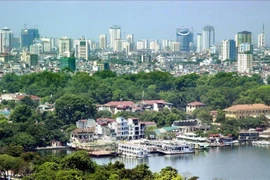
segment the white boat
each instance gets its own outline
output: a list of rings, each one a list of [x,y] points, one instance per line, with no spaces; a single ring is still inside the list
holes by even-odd
[[[140,158],[149,157],[150,155],[148,149],[144,146],[138,144],[124,143],[119,143],[118,146],[118,153],[121,155],[129,156],[134,157]]]
[[[160,146],[162,147],[160,148],[156,151],[166,155],[171,155],[182,154],[195,153],[194,149],[191,147],[185,144],[173,143],[164,143]]]
[[[179,141],[187,144],[188,145],[192,146],[192,148],[197,149],[204,149],[209,148],[209,143],[207,142],[208,140],[207,138],[201,137],[198,135],[194,133],[185,133],[181,135],[179,135],[177,136],[177,140],[179,140]]]
[[[256,145],[265,146],[269,146],[270,145],[270,141],[262,140],[260,141],[252,141],[252,145]]]

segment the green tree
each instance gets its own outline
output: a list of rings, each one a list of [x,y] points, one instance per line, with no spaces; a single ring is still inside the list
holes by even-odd
[[[178,175],[178,171],[175,169],[171,167],[165,167],[167,168],[163,168],[159,173],[155,173],[154,175],[154,179],[157,180],[183,180],[183,179],[179,173]]]
[[[67,169],[72,169],[79,170],[85,173],[86,172],[93,173],[95,170],[96,165],[95,164],[89,157],[88,153],[85,151],[78,151],[74,153],[71,153],[73,154],[66,156],[63,160],[62,158],[61,164],[62,168]]]
[[[32,116],[32,112],[30,108],[26,105],[22,104],[24,105],[19,105],[15,107],[15,108],[12,112],[10,116],[10,120],[14,122],[25,122]]]
[[[82,118],[91,118],[95,116],[96,110],[95,106],[94,105],[91,100],[84,98],[83,97],[78,95],[67,94],[56,100],[55,106],[55,110],[58,117],[59,118],[64,120],[65,124],[75,123],[77,121]]]
[[[8,171],[12,171],[17,172],[19,167],[18,166],[18,158],[16,158],[12,156],[5,154],[0,154],[0,172],[1,176],[3,176],[5,180],[6,180],[9,175],[13,175],[8,173],[10,172]]]

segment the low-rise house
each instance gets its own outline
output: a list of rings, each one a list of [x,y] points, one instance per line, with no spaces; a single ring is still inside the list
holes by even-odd
[[[106,136],[111,136],[112,138],[113,134],[113,133],[109,127],[109,124],[115,122],[115,119],[107,118],[100,118],[96,119],[96,133],[99,137]]]
[[[142,105],[144,110],[149,111],[161,111],[166,108],[169,109],[170,109],[174,106],[172,105],[174,104],[166,102],[163,100],[142,100],[144,101],[140,101],[139,104]]]
[[[85,143],[90,142],[94,140],[95,131],[95,127],[90,127],[92,128],[88,128],[84,129],[78,128],[72,131],[70,137],[73,142]]]
[[[76,123],[76,127],[82,129],[86,129],[92,127],[96,127],[96,121],[93,119],[80,119],[82,120],[78,120]]]
[[[110,124],[110,128],[114,130],[116,135],[116,138],[119,139],[127,139],[129,134],[128,130],[129,132],[128,122],[125,118],[121,117],[117,117],[115,122],[113,122]]]
[[[28,95],[24,93],[17,93],[13,94],[9,93],[11,94],[7,93],[9,94],[2,94],[0,100],[1,101],[5,100],[8,101],[12,101],[16,102],[16,103],[20,101],[27,96],[31,98],[31,100],[39,103],[41,99],[40,97],[32,95]]]
[[[201,120],[197,119],[187,119],[189,120],[184,120],[174,121],[172,125],[172,127],[176,127],[178,128],[178,132],[179,134],[184,133],[188,133],[193,132],[199,130],[204,131],[208,131],[210,130],[210,126],[208,125],[202,124]]]
[[[251,141],[258,140],[259,136],[259,132],[255,130],[242,130],[238,133],[239,135],[238,140],[241,141]]]
[[[186,105],[186,113],[188,114],[192,114],[193,111],[199,108],[203,108],[207,106],[206,105],[200,102],[196,102],[198,101],[194,102],[191,102]]]
[[[187,119],[189,120],[184,120],[174,121],[172,125],[173,126],[196,126],[201,124],[201,121],[198,119]]]
[[[54,104],[50,104],[47,102],[44,104],[42,104],[37,107],[37,110],[42,113],[42,112],[53,111],[55,110]]]
[[[112,101],[110,102],[109,102],[103,105],[98,105],[98,111],[106,110],[112,113],[113,115],[119,112],[125,111],[129,111],[131,112],[135,106],[135,104],[131,101]]]
[[[225,113],[225,117],[230,118],[242,119],[248,117],[256,117],[262,115],[270,114],[270,107],[266,105],[262,104],[238,104],[240,105],[235,105],[230,107],[223,110]]]

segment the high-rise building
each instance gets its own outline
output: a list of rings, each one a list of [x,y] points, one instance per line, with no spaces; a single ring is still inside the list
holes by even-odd
[[[0,32],[0,53],[8,53],[10,52],[12,48],[13,34],[11,30],[9,28],[5,27],[1,29]]]
[[[76,69],[76,60],[73,54],[72,53],[71,57],[62,57],[60,60],[60,69],[61,71],[65,69],[70,69],[71,71],[75,71]]]
[[[172,52],[179,52],[180,50],[180,43],[178,42],[172,42],[171,44],[171,48],[170,48]]]
[[[115,40],[117,39],[121,39],[121,27],[117,25],[113,25],[115,26],[110,27],[109,31],[110,39],[110,48],[111,48],[115,49],[114,44],[115,46]]]
[[[238,72],[243,73],[249,73],[253,68],[253,54],[251,53],[238,53],[238,59],[237,57],[238,61],[237,60],[238,68]]]
[[[34,28],[35,29],[23,29],[21,32],[21,48],[27,48],[28,50],[30,49],[30,45],[32,45],[33,44],[35,39],[39,39],[40,37],[38,29]]]
[[[190,46],[193,42],[193,35],[192,31],[188,28],[177,28],[176,33],[176,41],[180,43],[180,51],[182,51],[189,52],[190,50]]]
[[[122,40],[122,51],[126,52],[128,55],[131,51],[131,43],[127,40]]]
[[[158,41],[156,40],[152,40],[151,42],[150,40],[149,47],[150,45],[150,50],[155,51],[159,51],[160,49],[160,45]]]
[[[258,35],[258,48],[265,48],[265,38],[264,27],[264,23],[263,25],[263,29],[262,33]]]
[[[197,45],[196,52],[198,53],[202,52],[202,33],[197,33]]]
[[[249,43],[241,43],[240,45],[239,43],[238,52],[239,53],[243,53],[248,52],[252,53],[253,51],[253,45]]]
[[[134,43],[134,34],[127,34],[126,36],[126,40],[130,43],[132,43],[130,44]]]
[[[51,43],[52,39],[50,38],[42,37],[44,38],[40,38],[40,39],[43,43],[43,46],[44,52],[50,52],[52,49],[52,41]]]
[[[84,38],[86,37],[81,37],[78,42],[78,46],[77,46],[78,48],[78,52],[77,50],[78,54],[78,58],[80,59],[84,59],[88,60],[89,56],[89,51],[90,47],[88,41]]]
[[[99,48],[102,49],[106,49],[107,47],[107,38],[106,34],[100,34],[99,37]]]
[[[224,40],[222,41],[221,54],[221,59],[222,61],[227,60],[231,60],[229,61],[236,60],[236,44],[234,40]]]
[[[43,41],[39,40],[35,40],[34,43],[35,44],[30,45],[30,54],[37,54],[35,55],[40,56],[41,52],[45,51],[44,50]]]
[[[208,25],[203,27],[202,36],[202,50],[209,50],[211,46],[213,46],[215,43],[215,30],[213,26]]]
[[[137,50],[141,50],[149,48],[148,47],[148,41],[145,39],[140,39],[142,40],[138,40],[137,43]]]
[[[235,39],[236,43],[236,46],[239,47],[239,45],[244,43],[248,43],[252,45],[253,44],[253,40],[252,33],[248,31],[241,31],[243,32],[238,32],[236,35]]]
[[[114,43],[115,43],[113,47],[114,47],[113,50],[113,51],[118,52],[122,52],[123,51],[122,44],[122,40],[120,39],[115,39]]]
[[[72,49],[72,39],[67,37],[63,37],[59,39],[58,42],[58,47],[59,45],[58,52],[61,56],[63,53],[70,54],[70,53]]]

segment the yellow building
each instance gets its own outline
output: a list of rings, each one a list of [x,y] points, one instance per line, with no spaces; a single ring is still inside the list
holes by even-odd
[[[205,106],[206,105],[200,102],[196,102],[198,101],[194,102],[191,102],[187,104],[186,109],[186,113],[188,114],[192,114],[193,111],[199,108],[207,107]]]
[[[269,106],[262,104],[238,104],[240,105],[235,105],[230,107],[223,110],[225,113],[225,117],[228,118],[233,118],[240,119],[252,116],[252,117],[256,117],[260,115],[263,115],[270,114],[270,106]]]

